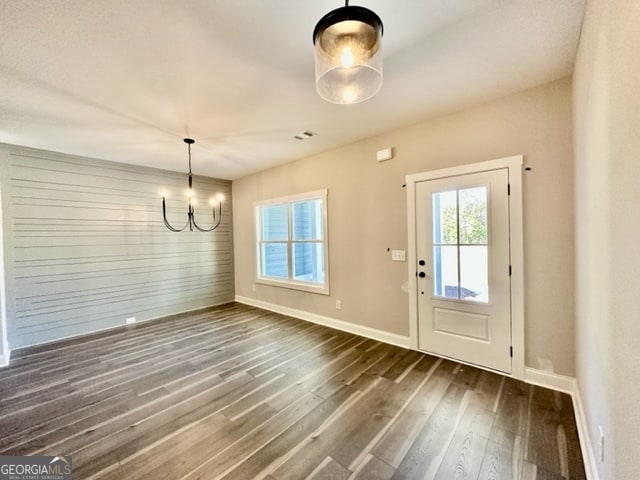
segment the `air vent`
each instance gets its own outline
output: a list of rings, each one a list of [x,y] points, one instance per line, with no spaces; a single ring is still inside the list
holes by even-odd
[[[294,138],[298,140],[304,140],[312,137],[317,135],[317,133],[307,130],[306,130],[301,133],[294,135],[293,139]]]

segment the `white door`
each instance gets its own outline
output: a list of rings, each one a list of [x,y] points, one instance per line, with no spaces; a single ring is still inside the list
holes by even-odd
[[[418,333],[418,349],[505,372],[511,373],[511,321],[508,168],[420,181],[415,184],[415,213]]]

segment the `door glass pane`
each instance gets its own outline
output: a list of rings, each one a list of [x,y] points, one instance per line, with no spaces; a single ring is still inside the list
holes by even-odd
[[[287,204],[279,204],[262,207],[262,240],[267,241],[284,241],[288,240],[288,208]]]
[[[475,245],[471,246],[460,246],[460,299],[478,302],[489,302],[488,281],[488,247],[484,245]]]
[[[458,191],[459,199],[460,244],[487,244],[487,186],[481,186],[472,188],[462,189]]]
[[[261,244],[262,252],[262,274],[266,277],[282,278],[287,279],[288,277],[288,268],[287,247],[287,243],[268,243],[266,242]]]
[[[324,251],[323,244],[319,242],[314,243],[293,243],[293,271],[294,280],[318,283],[324,283]]]
[[[292,217],[293,221],[293,240],[323,240],[323,211],[321,199],[313,199],[292,204],[293,213]]]
[[[458,234],[457,229],[457,204],[456,191],[446,191],[432,194],[433,222],[433,244],[458,244],[457,238]]]
[[[457,246],[433,246],[434,272],[433,277],[434,279],[434,295],[439,297],[450,298],[458,298],[458,263]]]

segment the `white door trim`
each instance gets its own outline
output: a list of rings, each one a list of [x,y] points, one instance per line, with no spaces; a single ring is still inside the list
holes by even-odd
[[[417,263],[416,252],[416,215],[415,211],[416,183],[429,180],[499,169],[507,168],[510,186],[509,209],[510,222],[509,226],[511,263],[512,267],[511,286],[512,345],[513,347],[512,372],[511,376],[521,380],[525,378],[524,306],[524,264],[523,231],[522,174],[523,155],[510,157],[409,175],[406,175],[408,227],[408,266],[409,288],[410,340],[411,348],[418,350],[418,304],[416,267]]]

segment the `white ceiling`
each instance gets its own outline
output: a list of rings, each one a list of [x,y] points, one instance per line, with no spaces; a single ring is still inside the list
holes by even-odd
[[[572,72],[585,0],[364,0],[351,2],[374,10],[384,21],[384,85],[376,97],[362,104],[343,106],[326,103],[315,94],[312,33],[315,24],[325,13],[341,5],[340,0],[0,0],[0,142],[180,171],[186,170],[186,150],[181,138],[195,137],[193,173],[231,179],[397,128],[560,78]],[[307,129],[319,134],[301,142],[292,137]]]

